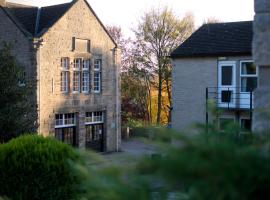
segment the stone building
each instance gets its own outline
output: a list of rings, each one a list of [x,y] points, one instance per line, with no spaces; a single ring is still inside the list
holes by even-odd
[[[190,129],[196,123],[212,123],[212,119],[217,121],[221,129],[230,122],[237,122],[244,130],[251,129],[252,123],[253,105],[253,92],[256,88],[260,71],[258,66],[253,63],[252,54],[253,23],[249,21],[246,22],[235,22],[206,24],[201,27],[195,32],[181,45],[171,54],[173,66],[172,77],[172,96],[173,100],[172,121],[172,127],[176,129]],[[208,109],[212,104],[218,112],[213,116]]]
[[[255,106],[254,123],[253,130],[259,131],[270,130],[270,70],[270,0],[255,0],[255,10],[256,14],[254,20],[254,27],[253,50],[253,56],[256,64],[260,66],[260,75],[258,87],[255,93]]]
[[[87,147],[92,148],[98,151],[116,151],[120,149],[120,121],[119,78],[120,54],[116,44],[86,0],[74,0],[69,3],[40,8],[30,6],[11,3],[4,0],[0,0],[0,41],[4,41],[12,44],[12,51],[16,57],[19,63],[25,67],[26,84],[31,82],[34,86],[33,102],[37,107],[37,120],[38,128],[37,132],[45,136],[52,136],[66,143],[82,148]]]

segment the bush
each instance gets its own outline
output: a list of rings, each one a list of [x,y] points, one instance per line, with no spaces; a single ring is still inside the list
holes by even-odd
[[[249,138],[247,143],[245,138],[237,138],[230,135],[226,135],[219,133],[197,135],[190,137],[186,137],[180,134],[171,136],[175,142],[180,139],[179,145],[169,145],[165,143],[161,146],[163,155],[155,159],[147,158],[138,165],[138,170],[142,173],[156,176],[163,180],[168,193],[173,192],[178,192],[186,194],[192,200],[204,200],[208,199],[223,200],[255,200],[270,199],[270,193],[269,189],[270,181],[270,159],[269,136],[262,141],[257,138],[253,138],[251,143]],[[233,129],[231,132],[235,132]]]
[[[12,140],[8,143],[4,144],[0,146],[0,196],[6,196],[14,200],[44,200],[42,199],[51,200],[76,199],[76,197],[79,193],[79,187],[80,181],[71,165],[74,162],[80,162],[80,156],[72,148],[65,144],[57,141],[51,138],[45,138],[38,136],[25,135]]]

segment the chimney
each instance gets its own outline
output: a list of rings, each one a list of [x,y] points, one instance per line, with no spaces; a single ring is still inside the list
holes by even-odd
[[[5,7],[6,5],[6,0],[0,0],[0,6]]]

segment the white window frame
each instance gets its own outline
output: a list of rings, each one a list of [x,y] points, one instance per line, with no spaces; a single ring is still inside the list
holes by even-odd
[[[69,89],[69,71],[61,71],[60,78],[60,89],[61,93],[68,93]],[[65,75],[64,79],[65,77],[65,80],[62,79],[63,77],[62,73],[63,74]],[[64,89],[66,90],[61,90]]]
[[[82,93],[88,94],[90,91],[90,60],[88,59],[84,60],[83,59],[82,71],[81,75],[82,85],[81,87]],[[86,78],[85,75],[87,75],[87,79],[84,78]],[[86,84],[85,82],[86,80]]]
[[[80,71],[82,68],[83,62],[83,58],[74,58],[73,66],[73,70],[76,71]],[[76,62],[79,61],[81,62]]]
[[[89,71],[83,71],[82,74],[82,93],[88,94],[90,91],[90,76]],[[86,74],[86,78],[85,76]]]
[[[253,78],[257,78],[257,87],[258,85],[258,80],[259,76],[258,78],[259,71],[259,67],[257,65],[256,67],[256,72],[255,76],[253,73],[252,75],[248,74],[242,74],[242,63],[254,63],[254,61],[252,60],[244,60],[240,61],[240,93],[247,94],[247,93],[249,94],[250,92],[242,92],[242,78],[250,78],[248,77]]]
[[[73,94],[74,93],[80,93],[81,89],[81,79],[80,81],[81,77],[81,72],[76,70],[77,71],[73,71],[73,77],[72,84],[73,82],[72,87]],[[73,83],[77,82],[78,84],[78,90],[75,90],[75,84]],[[75,74],[78,75],[78,79],[76,82],[75,79]]]
[[[104,123],[104,112],[102,111],[92,111],[94,112],[90,112],[85,113],[85,125],[99,124]],[[96,113],[100,113],[102,115],[98,116],[101,117],[101,120],[97,121],[95,121],[95,115]],[[89,117],[86,117],[88,113],[90,113],[91,117],[91,120],[89,121],[86,119]]]
[[[70,66],[69,59],[68,57],[64,57],[62,58],[61,59],[61,69],[64,70],[62,71],[69,70],[69,64]]]
[[[99,71],[95,71],[93,74],[93,89],[94,93],[100,93],[101,91],[101,72]],[[97,82],[96,79],[97,77],[94,75],[98,74],[98,80]],[[98,86],[96,86],[96,83],[98,83]],[[95,88],[98,87],[98,89]]]
[[[55,117],[55,128],[59,128],[72,127],[76,126],[76,114],[74,113],[66,113],[64,114],[56,114]],[[67,118],[66,117],[67,115],[71,115],[69,114],[73,115],[73,118],[71,118],[73,123],[65,123]],[[57,125],[56,115],[57,117],[57,115],[62,116],[62,124]]]
[[[96,71],[101,71],[102,65],[102,59],[94,59],[94,65],[93,70]]]
[[[218,62],[218,107],[228,107],[228,104],[230,108],[234,108],[236,105],[236,61],[222,61]],[[231,66],[232,68],[232,84],[230,85],[222,85],[222,67],[226,67],[227,66]],[[222,102],[222,91],[226,91],[229,89],[232,93],[231,95],[232,101],[228,103],[226,102]]]

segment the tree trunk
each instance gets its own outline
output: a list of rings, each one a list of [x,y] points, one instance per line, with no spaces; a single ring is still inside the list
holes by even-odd
[[[157,105],[158,103],[157,108],[157,122],[156,120],[157,125],[160,125],[161,113],[161,106],[162,90],[162,71],[161,66],[159,63],[158,76],[158,101]]]
[[[168,123],[172,122],[171,121],[171,113],[172,103],[171,99],[172,99],[171,95],[171,91],[169,83],[169,80],[167,76],[166,81],[166,88],[168,97],[169,105],[169,109],[168,107],[169,111],[168,118]]]

